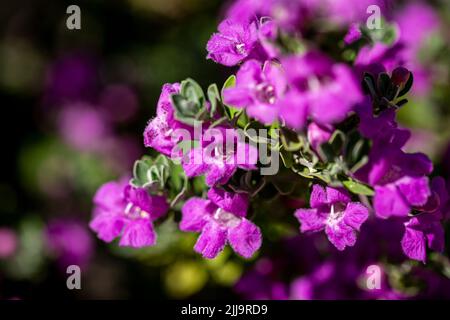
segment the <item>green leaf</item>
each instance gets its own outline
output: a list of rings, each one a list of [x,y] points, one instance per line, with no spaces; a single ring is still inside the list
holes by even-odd
[[[236,77],[235,75],[231,75],[225,82],[222,89],[222,101],[223,99],[223,93],[225,89],[233,87],[236,85]]]
[[[171,97],[171,101],[174,107],[176,112],[179,117],[194,117],[200,109],[200,106],[193,101],[190,101],[180,94],[173,94]]]
[[[167,158],[163,155],[159,155],[155,160],[145,156],[141,160],[137,160],[134,165],[133,172],[133,177],[130,181],[131,184],[136,187],[151,187],[156,186],[161,189],[164,188],[165,183],[168,177],[170,166]]]
[[[208,88],[207,92],[209,103],[210,101],[210,113],[211,117],[213,117],[218,109],[218,105],[221,104],[221,96],[219,92],[218,88],[216,84],[211,84]]]
[[[372,196],[374,195],[374,191],[371,188],[364,184],[351,180],[347,180],[342,182],[345,187],[351,192],[355,194],[363,195]]]
[[[236,84],[236,79],[235,75],[231,75],[225,82],[222,88],[221,93],[222,101],[226,101],[224,99],[224,93],[225,89],[231,88],[235,86]],[[224,103],[225,112],[228,117],[230,120],[234,119],[235,115],[241,110],[233,106],[228,105]]]
[[[175,118],[181,122],[190,125],[194,125],[197,120],[205,120],[202,118],[206,115],[205,98],[203,91],[199,85],[193,79],[187,79],[182,81],[181,85],[180,94],[171,94],[171,101],[175,110]]]
[[[197,82],[192,79],[189,78],[181,82],[180,92],[182,96],[186,98],[191,101],[198,102],[202,105],[203,105],[205,101],[205,97],[203,91],[201,87]]]

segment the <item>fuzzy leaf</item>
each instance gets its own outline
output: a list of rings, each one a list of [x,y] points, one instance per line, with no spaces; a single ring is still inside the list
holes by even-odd
[[[373,196],[374,195],[374,191],[369,187],[361,183],[351,180],[347,180],[342,182],[346,189],[355,194],[365,195],[369,196]]]

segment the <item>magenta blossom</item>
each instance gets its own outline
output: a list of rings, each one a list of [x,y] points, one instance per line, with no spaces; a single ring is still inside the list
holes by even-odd
[[[280,66],[270,61],[266,61],[263,66],[256,60],[249,60],[241,66],[236,76],[236,86],[225,90],[224,95],[225,103],[236,107],[245,108],[248,115],[260,121],[265,124],[269,124],[276,120],[279,112],[277,104],[278,99],[283,96],[287,88],[287,84],[282,70]]]
[[[395,20],[398,24],[400,36],[398,40],[406,46],[402,53],[405,61],[405,66],[414,73],[414,82],[412,92],[416,95],[423,95],[428,93],[432,86],[432,82],[436,72],[431,67],[432,65],[431,61],[427,62],[422,61],[421,56],[421,52],[428,47],[429,39],[432,39],[434,34],[440,31],[440,19],[439,15],[432,6],[423,2],[410,2],[403,9],[396,14]]]
[[[282,64],[286,74],[291,89],[295,89],[305,100],[310,118],[316,122],[322,124],[328,124],[338,122],[344,119],[349,112],[353,110],[354,106],[362,100],[362,95],[359,84],[353,74],[351,69],[347,65],[340,63],[335,63],[328,57],[318,52],[309,52],[301,56],[291,56],[282,60]],[[293,110],[300,107],[293,104],[290,110]]]
[[[317,151],[319,146],[324,143],[329,141],[332,135],[333,131],[333,127],[329,125],[320,125],[313,122],[312,122],[308,125],[307,132],[307,137],[310,144],[313,149]]]
[[[373,201],[376,215],[381,218],[387,218],[391,216],[399,216],[404,217],[408,215],[413,207],[419,207],[425,205],[431,193],[426,175],[430,174],[433,168],[432,164],[428,157],[421,153],[405,153],[400,149],[405,143],[409,137],[409,131],[393,128],[385,127],[384,131],[378,133],[378,137],[374,140],[372,148],[369,154],[369,163],[359,171],[357,172],[357,176],[374,187],[375,193]]]
[[[260,248],[262,241],[262,237],[260,229],[245,217],[249,203],[248,196],[242,193],[230,193],[220,189],[213,188],[208,191],[208,200],[197,198],[190,198],[184,205],[182,209],[182,219],[179,226],[182,231],[201,232],[201,233],[194,247],[195,251],[210,259],[215,258],[224,248],[228,242],[235,252],[244,257],[249,258]]]
[[[49,222],[46,228],[46,238],[48,250],[57,260],[59,265],[64,269],[69,265],[75,264],[83,267],[87,265],[93,253],[93,242],[92,235],[87,228],[85,224],[75,220],[67,220],[60,219]]]
[[[364,106],[358,111],[361,120],[359,129],[365,137],[374,140],[369,156],[369,162],[362,168],[355,173],[358,178],[374,187],[375,193],[373,201],[376,215],[381,218],[388,218],[392,216],[406,217],[413,207],[424,206],[431,193],[426,175],[430,174],[433,168],[432,161],[423,153],[405,153],[402,149],[410,136],[410,131],[398,128],[395,119],[395,112],[391,109],[387,109],[377,116],[372,115],[370,106]]]
[[[307,21],[318,8],[320,1],[314,0],[301,1],[285,0],[239,0],[234,2],[227,12],[227,17],[240,21],[248,21],[257,18],[272,17],[277,24],[284,30],[291,32],[296,31],[303,26],[303,23]]]
[[[179,93],[180,88],[180,84],[177,83],[173,84],[164,84],[157,106],[157,113],[156,117],[150,120],[144,132],[144,145],[147,147],[151,147],[163,154],[170,157],[173,150],[177,143],[173,138],[172,133],[177,129],[185,129],[192,133],[192,128],[176,120],[174,114],[174,110],[170,98],[171,94]]]
[[[356,231],[359,231],[361,225],[368,219],[368,209],[359,202],[351,202],[351,198],[345,190],[337,189],[329,187],[324,188],[316,183],[313,187],[310,199],[310,203],[311,209],[300,209],[296,210],[295,215],[301,224],[300,232],[318,232],[324,230],[331,243],[339,250],[344,250],[346,246],[353,246],[356,242]]]
[[[398,149],[387,147],[381,144],[374,146],[371,152],[372,155],[377,152],[384,152],[383,156],[371,160],[368,182],[375,187],[374,203],[374,207],[376,215],[381,218],[387,218],[391,216],[407,216],[413,207],[422,206],[426,203],[428,198],[431,194],[427,174],[431,173],[432,169],[432,164],[426,155],[420,153],[408,154]]]
[[[161,217],[167,213],[169,206],[164,196],[156,196],[150,195],[144,188],[135,188],[128,184],[116,182],[110,182],[103,185],[97,192],[94,198],[95,207],[94,212],[94,217],[90,224],[91,229],[95,231],[100,239],[106,242],[112,242],[116,237],[121,237],[119,244],[121,246],[128,246],[137,248],[154,245],[156,242],[156,234],[154,230],[153,221]]]
[[[105,141],[111,134],[111,126],[100,111],[93,106],[87,103],[83,103],[79,102],[65,106],[58,116],[58,128],[62,137],[68,144],[77,149],[84,151],[92,151],[97,150],[104,145]]]
[[[236,171],[239,168],[246,170],[255,170],[258,156],[258,152],[255,146],[245,143],[236,130],[229,128],[221,127],[211,128],[206,130],[203,136],[204,140],[201,145],[190,150],[182,161],[183,169],[188,177],[206,175],[206,184],[210,186],[226,183]]]
[[[426,248],[440,252],[444,251],[445,236],[443,227],[441,222],[445,216],[448,209],[449,196],[445,185],[445,181],[442,177],[437,177],[432,180],[431,184],[432,194],[429,198],[425,206],[421,209],[423,212],[415,216],[405,223],[405,232],[401,242],[402,248],[404,252],[409,258],[425,262],[426,258]]]
[[[255,22],[245,23],[227,19],[220,23],[218,29],[219,33],[214,33],[211,37],[207,44],[208,58],[218,63],[228,66],[233,66],[241,62],[252,54],[257,45],[258,37],[257,26]]]

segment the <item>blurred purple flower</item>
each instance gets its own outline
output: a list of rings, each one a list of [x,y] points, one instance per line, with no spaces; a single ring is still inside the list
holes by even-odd
[[[348,45],[349,45],[355,42],[361,38],[362,36],[362,32],[361,32],[359,24],[355,23],[354,23],[350,25],[350,26],[347,33],[344,38],[344,42]]]
[[[18,247],[18,239],[16,234],[13,230],[8,228],[4,227],[0,228],[0,259],[6,259],[14,255]]]
[[[77,149],[84,150],[93,151],[99,148],[103,144],[105,140],[111,133],[111,129],[110,124],[106,121],[102,112],[90,104],[79,102],[65,106],[59,113],[58,128],[63,139],[70,145]]]
[[[279,112],[277,105],[277,101],[284,94],[287,89],[287,84],[281,67],[270,61],[266,61],[262,67],[260,62],[253,60],[249,60],[242,65],[236,76],[236,86],[224,90],[224,97],[225,103],[236,107],[245,108],[248,115],[266,124],[269,124],[276,120]]]
[[[390,7],[394,0],[319,0],[322,9],[325,13],[326,18],[332,22],[342,25],[349,25],[353,23],[365,22],[370,15],[367,11],[370,6],[377,6],[380,10],[381,15],[384,17],[389,17],[389,13],[391,12]]]
[[[80,101],[92,101],[97,93],[98,89],[99,76],[97,71],[98,67],[98,63],[93,57],[86,54],[73,53],[61,57],[50,67],[47,73],[46,80],[44,100],[46,105],[57,105]]]
[[[291,56],[282,60],[282,64],[288,80],[289,85],[305,97],[309,116],[316,122],[322,124],[329,124],[343,120],[349,112],[353,110],[354,106],[362,100],[362,95],[359,84],[348,66],[340,63],[334,63],[331,59],[319,52],[309,52],[301,56]]]
[[[395,20],[398,25],[400,34],[399,41],[406,45],[403,53],[404,59],[407,63],[404,65],[414,73],[414,82],[412,92],[417,95],[424,95],[431,89],[433,73],[430,65],[426,65],[420,61],[420,56],[421,50],[425,49],[431,36],[439,30],[440,26],[440,19],[438,14],[433,7],[423,2],[415,2],[404,5],[406,6],[395,15]]]
[[[45,231],[47,247],[50,252],[57,260],[59,265],[63,268],[65,268],[70,265],[77,265],[81,267],[86,267],[94,251],[94,244],[91,235],[85,225],[78,221],[58,219],[50,222],[48,224]]]

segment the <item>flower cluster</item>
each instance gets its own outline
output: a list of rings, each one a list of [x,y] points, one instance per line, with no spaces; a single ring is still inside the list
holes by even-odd
[[[434,167],[426,154],[405,152],[404,147],[410,136],[409,131],[399,127],[396,118],[397,110],[407,107],[405,96],[413,86],[413,74],[405,63],[405,39],[393,38],[386,20],[385,34],[375,33],[363,26],[366,5],[378,2],[381,7],[385,1],[351,1],[261,1],[239,0],[230,9],[206,45],[208,59],[225,66],[238,68],[236,74],[229,77],[220,91],[214,83],[205,91],[192,79],[163,86],[155,117],[149,121],[144,133],[144,144],[160,153],[157,158],[144,158],[136,162],[131,181],[123,183],[110,182],[101,187],[95,197],[95,213],[90,227],[107,243],[120,236],[120,245],[136,247],[150,246],[156,243],[155,228],[159,222],[171,217],[178,222],[180,231],[201,233],[193,249],[207,258],[215,258],[228,243],[236,253],[245,258],[251,258],[261,247],[266,230],[278,219],[292,222],[297,218],[301,233],[324,232],[332,245],[340,252],[356,245],[360,233],[364,233],[375,220],[390,220],[404,224],[402,240],[391,245],[401,247],[406,257],[425,262],[428,250],[442,251],[444,246],[443,222],[448,216],[448,193],[443,179],[439,177],[430,178]],[[271,162],[275,153],[283,166],[273,175],[264,175],[260,169]],[[318,17],[333,22],[338,33],[325,26],[307,26],[305,22]],[[279,206],[289,209],[287,214],[276,215],[264,209],[265,203],[277,201]],[[251,128],[266,131],[265,137],[250,135]],[[328,48],[320,43],[328,38]],[[288,208],[287,202],[298,204]]]

